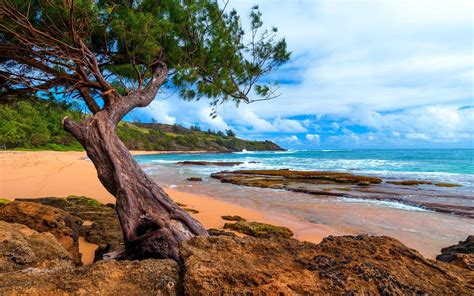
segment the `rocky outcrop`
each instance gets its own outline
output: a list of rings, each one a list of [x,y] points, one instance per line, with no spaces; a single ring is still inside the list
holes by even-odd
[[[241,238],[216,230],[215,236],[193,238],[182,245],[180,252],[182,268],[175,261],[154,259],[139,261],[100,261],[88,266],[73,267],[70,255],[49,232],[39,233],[22,225],[0,222],[0,295],[175,295],[230,295],[234,294],[267,295],[283,294],[288,295],[300,294],[331,295],[471,295],[474,290],[474,272],[449,264],[426,259],[414,250],[408,248],[396,240],[388,237],[354,236],[327,237],[319,245],[285,238],[270,238],[266,239],[249,237]]]
[[[228,229],[244,234],[255,237],[263,238],[276,237],[280,237],[289,238],[293,236],[293,232],[286,227],[278,226],[273,225],[264,223],[256,222],[239,221],[235,223],[224,223],[224,229]]]
[[[86,221],[81,228],[81,234],[87,242],[93,243],[99,246],[96,252],[96,260],[102,259],[103,254],[121,249],[123,240],[121,227],[113,205],[105,205],[94,199],[82,196],[70,196],[66,198],[58,198],[52,197],[28,199],[19,199],[19,200],[43,204],[58,208],[63,210]]]
[[[233,183],[243,185],[258,187],[268,187],[273,188],[273,186],[279,187],[294,182],[316,184],[356,184],[360,182],[367,182],[371,184],[378,184],[382,182],[382,179],[374,177],[356,175],[348,173],[317,171],[297,171],[282,169],[284,170],[239,170],[230,172],[226,171],[212,174],[211,177],[219,179],[223,182]]]
[[[427,181],[406,180],[402,181],[384,181],[379,178],[370,176],[356,175],[350,173],[317,171],[296,171],[285,169],[279,170],[246,170],[224,171],[211,174],[211,177],[219,180],[224,183],[254,187],[276,189],[309,194],[316,197],[339,198],[344,197],[358,199],[377,200],[400,203],[444,213],[454,214],[474,219],[474,206],[469,202],[471,198],[466,192],[441,190],[438,187],[456,187],[456,184],[442,183]],[[459,200],[466,200],[465,204],[453,201]],[[422,185],[428,188],[418,188],[417,185]]]
[[[171,260],[145,260],[141,261],[102,261],[90,266],[43,271],[29,270],[22,272],[13,272],[0,275],[0,295],[124,295],[179,295],[180,289],[178,264]]]
[[[353,236],[333,237],[325,238],[319,245],[288,239],[258,239],[250,237],[240,238],[225,236],[208,237],[197,237],[184,244],[181,250],[181,254],[186,272],[184,276],[184,290],[187,295],[223,295],[235,293],[256,295],[295,294],[335,295],[415,295],[419,294],[442,295],[467,295],[472,294],[474,287],[472,274],[466,273],[460,268],[426,259],[416,251],[408,248],[396,240],[388,237]]]
[[[0,220],[0,273],[2,273],[29,268],[33,268],[33,270],[48,270],[66,267],[72,265],[72,256],[57,240],[51,233],[47,232],[41,233],[31,229],[24,225],[4,222]],[[0,277],[0,282],[4,281],[6,276],[2,274]]]
[[[34,230],[42,233],[47,232],[55,236],[58,241],[66,250],[70,252],[76,264],[81,264],[81,255],[79,252],[79,246],[78,242],[80,229],[83,222],[81,219],[66,212],[60,209],[35,203],[27,202],[13,201],[0,207],[0,220],[12,223],[16,223],[25,225]]]
[[[423,180],[404,180],[400,181],[387,181],[387,183],[395,185],[411,186],[426,185],[432,185],[440,187],[458,187],[461,185],[457,184],[449,183],[435,182]]]
[[[199,182],[204,180],[200,177],[189,177],[185,179],[188,181],[195,182]]]
[[[441,254],[436,257],[437,260],[449,263],[474,271],[474,235],[472,235],[467,237],[466,241],[461,241],[456,245],[455,245],[441,249]]]

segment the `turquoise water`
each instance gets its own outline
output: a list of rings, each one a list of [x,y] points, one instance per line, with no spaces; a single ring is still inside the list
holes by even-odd
[[[426,149],[422,150],[398,149],[394,150],[297,150],[270,152],[243,152],[224,154],[169,154],[137,156],[136,159],[142,164],[172,164],[178,161],[193,160],[216,161],[243,161],[243,165],[233,167],[237,169],[272,169],[287,168],[297,170],[312,170],[347,171],[359,174],[375,175],[390,179],[418,179],[457,183],[469,187],[473,186],[474,180],[474,149]],[[207,175],[212,172],[222,170],[222,167],[191,167],[194,174]]]
[[[425,150],[336,150],[260,152],[243,152],[223,154],[164,154],[135,156],[137,160],[151,177],[161,186],[173,188],[180,191],[202,194],[218,199],[263,211],[271,215],[283,215],[312,223],[316,229],[322,225],[334,229],[336,234],[360,234],[365,233],[391,236],[433,258],[441,248],[455,244],[473,233],[474,227],[472,219],[430,211],[417,207],[386,201],[355,199],[343,197],[325,197],[279,190],[241,186],[219,182],[209,177],[211,173],[224,170],[249,169],[277,169],[346,171],[358,174],[379,176],[387,180],[413,179],[455,183],[463,186],[452,188],[431,188],[439,191],[441,195],[434,194],[429,198],[435,203],[441,202],[455,205],[474,206],[474,149],[449,149],[443,150],[427,149]],[[223,161],[241,161],[242,165],[231,167],[203,166],[178,166],[176,162],[186,160]],[[199,176],[203,178],[203,182],[187,182],[186,177]],[[447,191],[452,198],[441,198]]]

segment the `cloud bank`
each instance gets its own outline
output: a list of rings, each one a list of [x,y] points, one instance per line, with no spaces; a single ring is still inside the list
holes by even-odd
[[[229,103],[219,107],[217,119],[209,118],[209,107],[205,101],[186,103],[175,96],[160,102],[160,95],[150,108],[140,112],[146,117],[152,116],[164,123],[197,124],[215,129],[233,128],[239,136],[256,139],[272,139],[289,148],[316,149],[338,147],[384,148],[397,147],[424,148],[429,142],[434,147],[473,147],[474,131],[474,90],[473,21],[474,1],[450,1],[422,0],[416,1],[394,0],[352,1],[348,0],[302,1],[258,0],[265,25],[278,27],[280,35],[286,37],[293,59],[271,77],[280,81],[283,95],[273,101],[244,105],[238,108]],[[230,4],[243,16],[247,15],[254,1],[231,0]]]

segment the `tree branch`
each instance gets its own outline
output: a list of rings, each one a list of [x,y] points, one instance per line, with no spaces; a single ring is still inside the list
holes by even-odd
[[[83,87],[79,87],[78,90],[81,96],[85,102],[89,110],[94,114],[100,111],[100,107],[99,106],[92,96],[91,96],[88,88]]]

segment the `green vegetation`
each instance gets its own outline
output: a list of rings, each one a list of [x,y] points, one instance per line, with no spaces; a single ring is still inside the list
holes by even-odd
[[[229,221],[245,221],[247,220],[241,217],[242,216],[234,215],[227,215],[220,217],[224,220]]]
[[[224,229],[230,229],[250,236],[257,237],[280,237],[289,238],[293,236],[293,232],[289,229],[285,227],[277,226],[272,225],[258,222],[252,222],[240,221],[236,223],[227,223],[224,225]]]
[[[61,120],[66,116],[78,120],[86,115],[72,109],[70,105],[49,100],[42,100],[38,99],[31,101],[20,101],[5,105],[0,105],[0,147],[11,149],[46,150],[66,151],[71,150],[79,151],[84,149],[70,134],[62,129]],[[120,122],[117,133],[127,147],[132,150],[148,150],[163,151],[167,150],[194,151],[202,150],[215,151],[235,151],[244,149],[251,150],[275,150],[282,149],[277,145],[268,141],[248,141],[224,134],[219,135],[215,132],[205,132],[194,126],[190,129],[175,125]],[[230,131],[226,134],[234,134]]]
[[[71,195],[66,198],[66,199],[71,205],[76,206],[88,206],[93,207],[98,206],[102,206],[103,204],[95,199],[86,197],[87,196],[79,196]]]
[[[8,203],[11,202],[10,200],[6,199],[0,198],[0,205],[3,205]]]
[[[63,130],[61,123],[62,118],[66,116],[74,119],[78,119],[82,116],[80,112],[71,111],[71,106],[49,100],[35,100],[33,101],[25,101],[13,102],[7,105],[0,105],[0,147],[7,148],[41,149],[46,150],[82,150],[81,146],[70,134]]]

